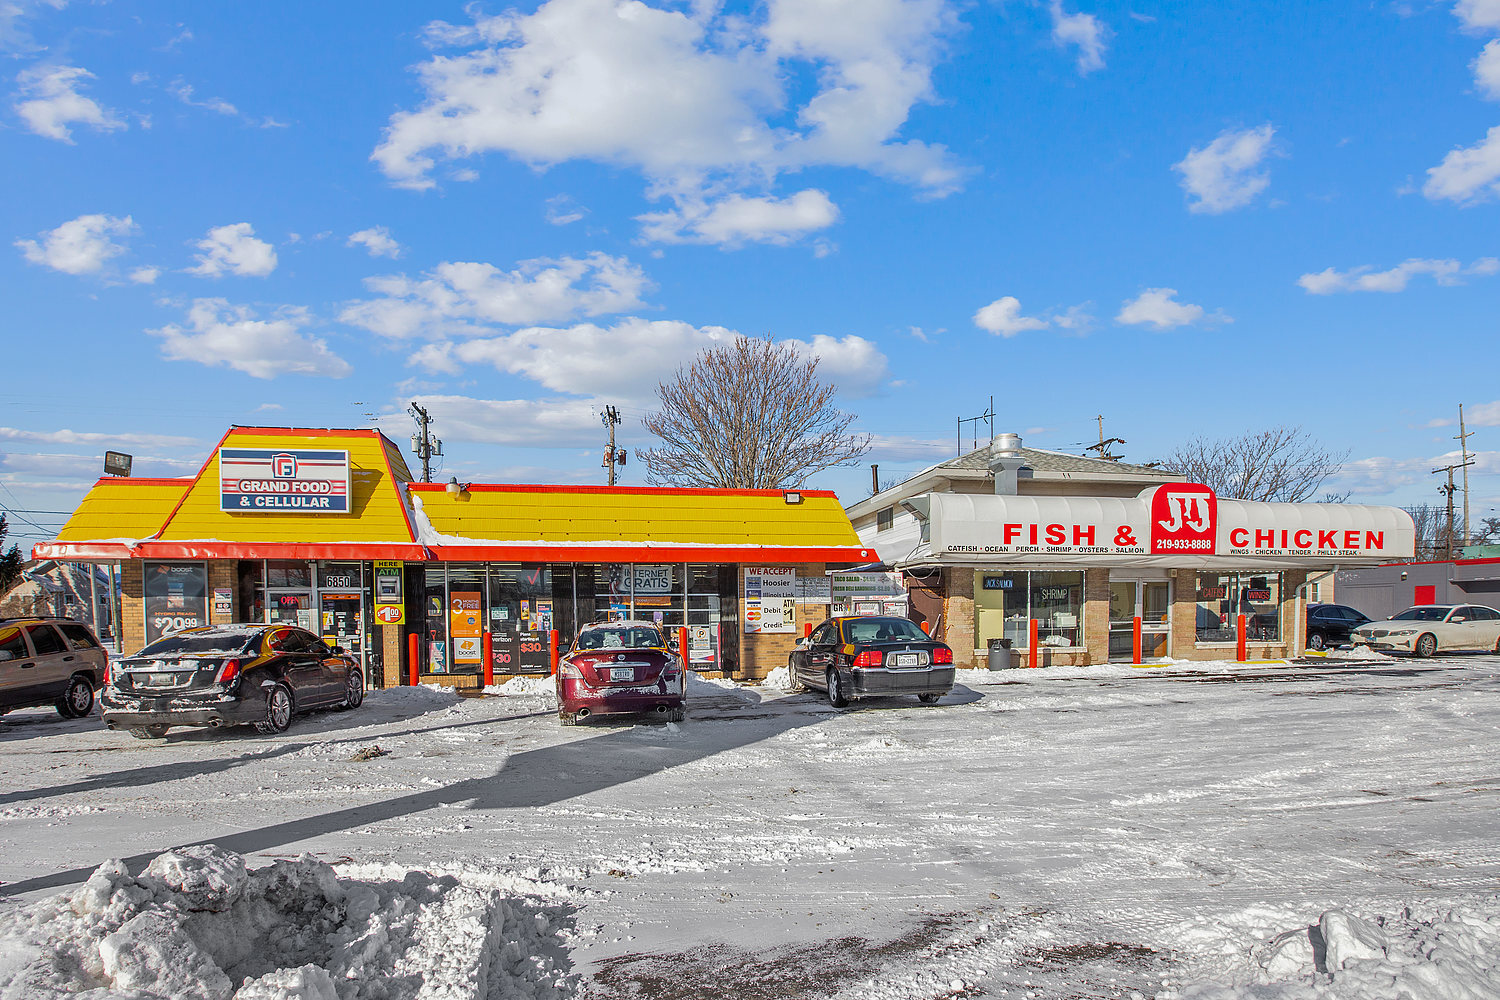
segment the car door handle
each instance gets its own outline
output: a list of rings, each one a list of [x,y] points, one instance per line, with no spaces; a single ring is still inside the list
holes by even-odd
[[[72,655],[70,655],[63,657],[63,662],[71,662],[76,658]]]
[[[20,669],[28,669],[33,668],[35,664],[31,662],[20,664]]]

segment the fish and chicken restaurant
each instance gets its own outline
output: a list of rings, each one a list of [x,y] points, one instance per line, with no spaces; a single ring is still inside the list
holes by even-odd
[[[876,613],[909,616],[954,648],[957,665],[973,667],[1281,657],[1299,654],[1307,602],[1333,571],[1411,557],[1415,539],[1410,517],[1399,508],[1343,504],[1277,504],[1229,500],[1156,469],[1027,448],[1012,434],[844,509],[831,492],[415,482],[398,447],[377,430],[233,427],[191,478],[104,477],[91,489],[54,540],[34,546],[33,557],[104,564],[118,584],[117,612],[124,652],[185,627],[241,621],[289,622],[309,629],[358,656],[373,687],[419,682],[478,688],[482,676],[549,673],[554,631],[564,647],[582,624],[607,619],[642,619],[685,630],[693,669],[738,679],[758,680],[780,665],[808,628],[831,615]]]

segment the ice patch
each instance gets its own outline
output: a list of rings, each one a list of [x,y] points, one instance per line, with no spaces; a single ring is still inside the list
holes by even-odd
[[[0,997],[45,996],[105,990],[143,1000],[417,1000],[421,998],[561,998],[577,992],[561,942],[572,934],[567,908],[426,872],[408,872],[398,881],[341,880],[330,866],[306,857],[247,872],[242,856],[212,847],[194,847],[160,855],[136,878],[117,861],[101,866],[81,889],[15,909],[0,918]]]

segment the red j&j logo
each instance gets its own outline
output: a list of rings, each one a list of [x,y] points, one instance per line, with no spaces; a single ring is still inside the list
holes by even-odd
[[[286,453],[280,453],[272,456],[272,473],[274,478],[289,479],[297,478],[297,459],[295,455]]]
[[[1174,484],[1157,488],[1151,500],[1151,553],[1156,554],[1184,553],[1209,554],[1214,553],[1217,527],[1217,507],[1215,495],[1209,486],[1198,484]]]

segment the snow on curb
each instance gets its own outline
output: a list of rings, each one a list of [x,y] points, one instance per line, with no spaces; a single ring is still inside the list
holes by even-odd
[[[573,995],[578,987],[560,943],[570,932],[563,908],[453,878],[413,870],[398,881],[341,880],[331,866],[306,857],[247,872],[243,856],[211,846],[196,846],[161,854],[138,876],[130,876],[119,860],[102,865],[80,889],[18,908],[0,918],[0,996],[39,996],[99,990],[146,1000],[456,1000],[460,998],[560,998]]]

